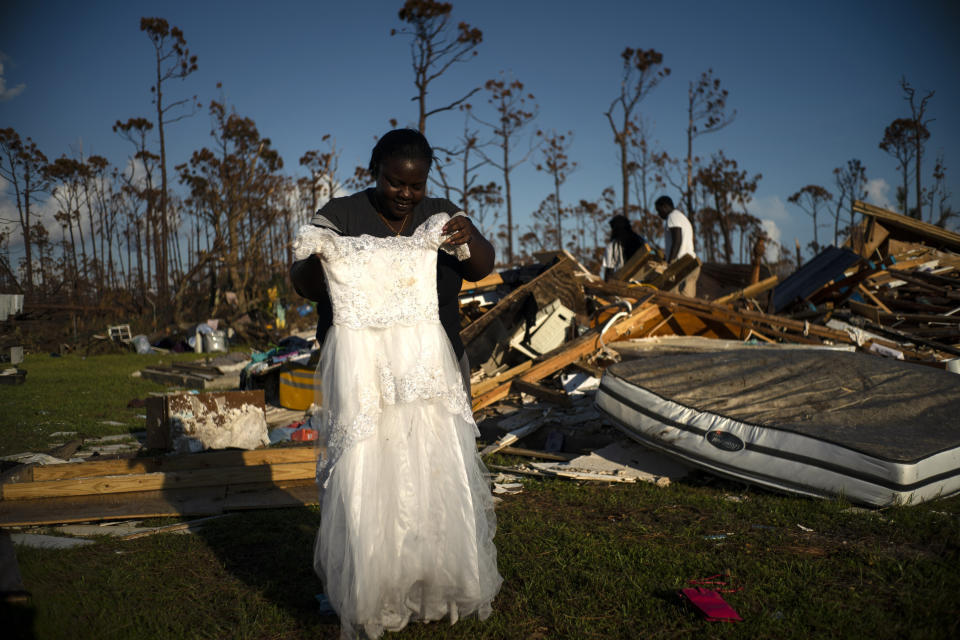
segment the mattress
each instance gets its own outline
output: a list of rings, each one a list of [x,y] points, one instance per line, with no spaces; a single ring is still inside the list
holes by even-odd
[[[860,353],[756,346],[712,352],[699,351],[648,356],[608,366],[597,393],[596,403],[630,438],[710,472],[777,490],[817,497],[840,496],[854,503],[878,506],[923,501],[960,492],[960,377],[956,373]]]

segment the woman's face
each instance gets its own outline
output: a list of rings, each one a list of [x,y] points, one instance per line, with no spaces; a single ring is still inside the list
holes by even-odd
[[[429,166],[425,160],[396,157],[389,157],[382,162],[376,184],[376,190],[387,215],[394,218],[405,218],[425,196]]]

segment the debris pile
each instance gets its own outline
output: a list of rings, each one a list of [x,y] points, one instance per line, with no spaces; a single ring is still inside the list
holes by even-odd
[[[608,366],[620,361],[685,350],[720,350],[752,344],[832,347],[957,371],[960,351],[960,235],[857,202],[864,219],[843,247],[829,247],[783,280],[760,265],[702,265],[688,257],[667,265],[650,249],[639,250],[608,282],[591,273],[566,251],[539,255],[541,262],[495,273],[477,283],[465,283],[461,293],[462,340],[473,369],[471,380],[472,405],[481,433],[480,452],[493,472],[501,472],[501,494],[517,493],[523,483],[509,481],[524,476],[552,476],[592,482],[647,482],[664,487],[688,469],[632,441],[595,403],[596,389]],[[182,389],[147,399],[148,428],[144,438],[115,443],[124,450],[98,452],[99,461],[83,461],[77,446],[56,456],[33,454],[0,481],[0,526],[78,522],[169,516],[212,516],[232,510],[305,504],[315,501],[316,432],[308,421],[316,406],[314,373],[320,352],[310,330],[281,339],[254,316],[244,316],[228,323],[238,335],[275,337],[267,351],[221,353],[212,321],[187,327],[171,341],[134,335],[126,325],[110,327],[104,339],[130,348],[156,351],[192,348],[213,352],[203,361],[144,367],[138,375]],[[685,297],[674,291],[700,265],[702,298]],[[227,447],[242,449],[185,453]]]

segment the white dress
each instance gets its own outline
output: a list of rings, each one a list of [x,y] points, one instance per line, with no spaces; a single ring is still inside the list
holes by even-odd
[[[326,335],[317,372],[322,392],[323,409],[320,415],[320,443],[326,446],[317,467],[322,516],[313,561],[328,598],[340,617],[342,637],[352,638],[361,630],[371,637],[402,628],[411,620],[451,620],[474,613],[486,619],[502,580],[496,568],[495,523],[491,493],[476,448],[477,431],[455,354],[439,320],[436,281],[437,250],[444,241],[440,231],[449,218],[447,214],[432,215],[410,237],[344,237],[314,226],[301,227],[295,246],[297,260],[318,253],[323,266],[333,309],[333,325]]]

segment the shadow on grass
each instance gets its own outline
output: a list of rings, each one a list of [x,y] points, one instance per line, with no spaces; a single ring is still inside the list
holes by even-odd
[[[255,608],[276,609],[267,613],[304,631],[309,630],[309,637],[338,638],[339,626],[337,618],[322,615],[315,595],[322,593],[322,584],[313,569],[313,548],[320,517],[317,506],[303,506],[305,497],[309,500],[316,495],[314,482],[296,482],[296,488],[284,489],[269,465],[244,466],[241,450],[229,450],[216,453],[221,457],[236,454],[235,463],[218,459],[218,465],[228,470],[233,467],[243,467],[242,488],[228,485],[223,495],[195,495],[207,505],[197,505],[198,514],[213,501],[223,500],[221,507],[225,517],[211,521],[198,529],[195,534],[218,560],[223,570],[242,585],[241,592],[251,599]],[[172,485],[163,492],[172,498],[187,491]]]

